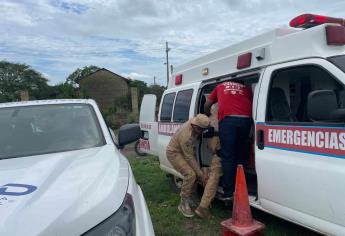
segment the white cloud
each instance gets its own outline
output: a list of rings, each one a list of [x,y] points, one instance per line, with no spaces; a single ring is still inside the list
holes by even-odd
[[[9,24],[16,24],[24,26],[32,26],[34,23],[34,19],[29,15],[27,13],[24,8],[20,5],[12,2],[8,2],[6,1],[4,2],[0,2],[0,13],[1,11],[0,18],[0,22],[5,22]]]
[[[291,0],[250,0],[246,1],[234,0],[207,0],[203,1],[189,0],[183,1],[131,0],[47,0],[25,1],[1,0],[0,5],[0,25],[0,59],[30,64],[36,69],[48,76],[52,84],[62,81],[77,68],[89,65],[104,67],[117,73],[152,83],[154,75],[159,83],[165,84],[166,76],[164,63],[165,59],[165,40],[169,41],[170,51],[170,62],[175,65],[180,64],[204,54],[240,41],[281,25],[287,25],[290,19],[297,15],[308,12],[344,17],[345,2],[332,0],[332,4],[324,0],[305,1]]]
[[[137,80],[141,80],[149,84],[153,83],[153,76],[145,74],[141,74],[136,72],[131,72],[129,73],[122,73],[121,76],[123,76],[123,77]]]

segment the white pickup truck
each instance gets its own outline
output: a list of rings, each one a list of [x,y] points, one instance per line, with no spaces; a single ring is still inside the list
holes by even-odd
[[[114,138],[107,127],[97,106],[93,100],[49,100],[0,104],[0,235],[8,236],[55,235],[81,235],[85,236],[100,235],[154,235],[151,219],[141,190],[134,178],[128,161],[117,148],[133,141],[140,135],[139,126],[129,125],[120,128],[119,143],[114,143]]]

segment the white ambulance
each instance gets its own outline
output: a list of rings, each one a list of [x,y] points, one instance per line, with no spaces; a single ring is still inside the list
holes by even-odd
[[[279,28],[199,58],[176,68],[163,95],[157,119],[155,115],[156,99],[155,95],[145,95],[141,106],[140,123],[143,134],[141,145],[149,154],[158,155],[161,169],[172,175],[174,180],[183,177],[172,168],[166,157],[166,148],[171,137],[181,124],[198,113],[202,113],[206,98],[217,84],[224,81],[241,80],[252,87],[254,95],[253,102],[253,136],[248,138],[248,146],[251,150],[251,156],[246,171],[250,195],[250,204],[254,207],[317,231],[332,235],[345,235],[345,20],[341,19],[308,14],[304,14],[293,19],[290,23],[290,28]],[[205,139],[201,139],[196,152],[200,166],[209,166],[211,156],[205,145]]]

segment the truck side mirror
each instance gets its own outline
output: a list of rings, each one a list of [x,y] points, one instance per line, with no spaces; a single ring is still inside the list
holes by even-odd
[[[339,109],[338,106],[337,98],[335,92],[332,90],[317,90],[309,93],[308,98],[307,110],[308,116],[312,121],[340,121],[344,120],[345,122],[345,109]]]
[[[141,137],[141,132],[139,124],[126,124],[122,126],[121,125],[119,132],[119,147],[120,149],[124,147],[124,146],[137,140]]]

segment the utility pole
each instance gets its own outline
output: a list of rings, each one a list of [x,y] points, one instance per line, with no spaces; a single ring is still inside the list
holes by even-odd
[[[169,46],[168,48],[168,43],[166,40],[166,63],[167,77],[167,85],[168,87],[169,79],[169,66],[168,53],[170,50]]]
[[[156,76],[153,77],[154,81],[154,85],[156,85]]]

